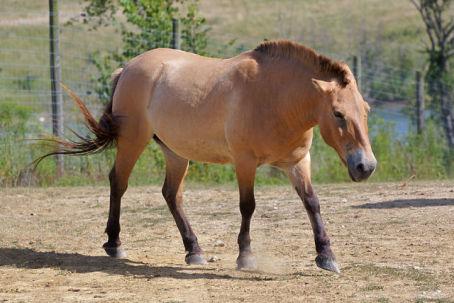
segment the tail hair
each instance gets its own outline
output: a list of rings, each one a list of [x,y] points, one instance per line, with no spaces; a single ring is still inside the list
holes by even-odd
[[[86,155],[99,153],[113,146],[116,142],[118,136],[119,126],[119,117],[112,114],[112,100],[114,92],[122,71],[120,67],[112,75],[112,87],[111,100],[106,106],[102,115],[98,123],[84,103],[74,92],[65,85],[61,84],[62,87],[76,104],[80,110],[84,118],[86,126],[94,137],[81,135],[74,131],[72,131],[77,138],[77,140],[71,140],[57,137],[53,137],[48,139],[41,139],[43,140],[57,145],[56,149],[40,157],[33,161],[35,167],[44,159],[49,156],[61,154],[64,155]]]

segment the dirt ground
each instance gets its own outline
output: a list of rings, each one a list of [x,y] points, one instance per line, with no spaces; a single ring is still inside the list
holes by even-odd
[[[220,259],[205,266],[188,267],[184,262],[184,251],[177,229],[161,195],[159,187],[144,187],[130,188],[124,198],[122,212],[122,240],[129,259],[118,260],[107,257],[101,247],[106,238],[104,231],[108,207],[108,188],[102,187],[30,189],[0,189],[0,302],[363,302],[454,302],[454,181],[366,184],[315,185],[320,198],[322,212],[342,273],[338,275],[318,269],[314,263],[315,251],[310,225],[301,202],[291,187],[258,187],[256,191],[257,207],[252,224],[252,245],[258,259],[259,271],[245,272],[234,270],[237,251],[236,238],[240,223],[237,192],[235,187],[204,187],[188,185],[185,194],[187,213],[208,258],[215,256]],[[214,245],[220,240],[225,246]]]

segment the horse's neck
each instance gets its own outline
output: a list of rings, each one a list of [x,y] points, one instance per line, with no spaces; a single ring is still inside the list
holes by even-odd
[[[269,83],[265,83],[264,87],[269,85],[277,90],[269,96],[276,96],[276,100],[272,100],[273,105],[291,128],[303,132],[308,131],[318,124],[319,107],[322,101],[319,96],[312,83],[312,78],[318,75],[311,75],[312,72],[304,66],[300,66],[297,64],[293,65],[286,63],[279,67],[277,61],[276,66],[277,71],[273,76],[273,67],[269,66],[267,71],[270,76],[268,78]],[[273,85],[275,83],[279,83],[279,86]]]

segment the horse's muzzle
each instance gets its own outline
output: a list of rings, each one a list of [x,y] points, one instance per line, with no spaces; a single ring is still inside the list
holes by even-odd
[[[358,182],[365,180],[370,177],[370,176],[374,171],[376,167],[377,162],[374,156],[370,158],[366,158],[364,151],[359,149],[354,152],[348,155],[347,160],[348,171],[350,176],[353,181]]]

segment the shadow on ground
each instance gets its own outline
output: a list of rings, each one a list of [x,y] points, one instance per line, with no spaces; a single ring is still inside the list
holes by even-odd
[[[360,205],[352,206],[352,208],[371,209],[389,209],[398,208],[421,207],[426,207],[449,206],[454,206],[454,199],[443,198],[441,199],[409,199],[405,200],[403,199],[387,201],[380,202],[374,203],[367,203]]]
[[[116,259],[105,256],[89,256],[76,253],[41,252],[26,248],[0,248],[0,266],[13,266],[17,268],[37,269],[40,268],[53,268],[78,273],[104,272],[109,274],[131,276],[145,278],[168,277],[178,279],[225,279],[248,280],[248,277],[235,277],[224,274],[206,273],[206,271],[211,271],[214,269],[207,268],[168,266],[154,266],[145,263],[132,261],[127,259]],[[204,271],[194,273],[194,271]]]

